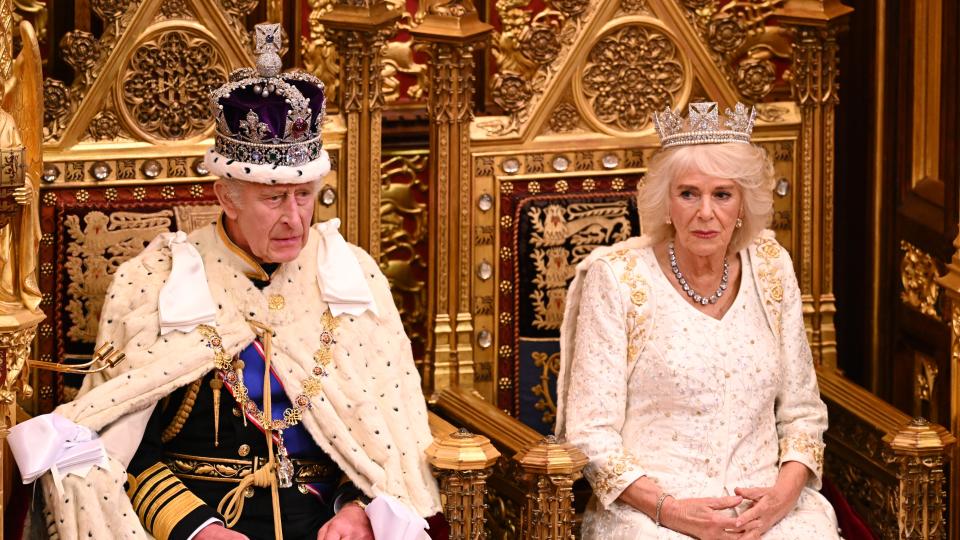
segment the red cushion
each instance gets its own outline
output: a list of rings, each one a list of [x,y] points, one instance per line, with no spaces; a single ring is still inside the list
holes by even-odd
[[[845,497],[829,479],[824,478],[821,492],[824,496],[832,505],[836,513],[842,536],[846,540],[879,540],[862,519],[850,505]]]

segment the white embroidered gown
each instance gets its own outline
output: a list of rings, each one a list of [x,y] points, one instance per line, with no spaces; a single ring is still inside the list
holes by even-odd
[[[583,539],[673,539],[689,537],[656,525],[648,516],[615,499],[635,480],[644,474],[677,498],[733,496],[735,487],[773,486],[783,461],[800,461],[813,471],[794,509],[763,538],[785,540],[829,539],[838,537],[834,510],[815,489],[819,489],[823,453],[822,434],[827,426],[826,409],[819,396],[800,309],[800,293],[790,264],[782,273],[782,305],[782,347],[764,312],[763,284],[759,284],[750,258],[758,255],[748,248],[740,252],[743,276],[733,304],[721,321],[701,313],[676,291],[658,265],[652,247],[618,251],[591,264],[583,284],[566,405],[566,439],[584,451],[591,460],[584,473],[595,489],[583,522]],[[782,247],[773,242],[779,257],[790,261]]]

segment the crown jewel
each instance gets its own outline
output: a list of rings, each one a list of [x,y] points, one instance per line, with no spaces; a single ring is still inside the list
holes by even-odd
[[[210,98],[216,121],[215,151],[230,162],[234,161],[257,165],[298,167],[322,157],[322,146],[320,131],[326,107],[324,84],[315,76],[301,72],[281,73],[282,63],[278,54],[282,43],[279,24],[262,23],[255,26],[256,70],[246,67],[231,72],[229,82],[213,91]]]
[[[654,113],[654,123],[664,149],[674,146],[736,142],[749,143],[756,115],[755,107],[748,108],[738,101],[733,110],[726,108],[723,121],[721,126],[717,102],[699,102],[689,104],[687,122],[668,107],[661,113]]]

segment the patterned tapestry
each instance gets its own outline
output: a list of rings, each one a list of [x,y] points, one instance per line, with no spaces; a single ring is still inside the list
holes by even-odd
[[[515,382],[509,392],[499,392],[499,404],[526,424],[545,434],[552,431],[556,410],[556,380],[559,367],[559,333],[564,311],[566,291],[576,267],[594,248],[624,240],[640,233],[635,197],[636,178],[583,179],[588,191],[555,192],[549,182],[540,181],[532,194],[529,185],[502,195],[502,207],[512,209],[516,225],[503,232],[513,238],[502,238],[502,245],[512,246],[513,254],[501,263],[501,273],[515,284],[511,291],[501,290],[500,311],[502,317],[509,315],[512,327],[500,343],[513,342],[508,359],[501,354],[500,377],[509,376]]]

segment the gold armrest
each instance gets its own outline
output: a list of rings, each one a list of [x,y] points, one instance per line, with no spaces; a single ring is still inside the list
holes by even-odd
[[[833,370],[822,369],[817,371],[821,394],[829,409],[830,427],[826,433],[827,445],[826,473],[847,497],[849,502],[882,538],[914,538],[935,539],[946,538],[946,506],[944,463],[950,456],[956,439],[944,428],[920,418],[913,419],[898,409]]]

